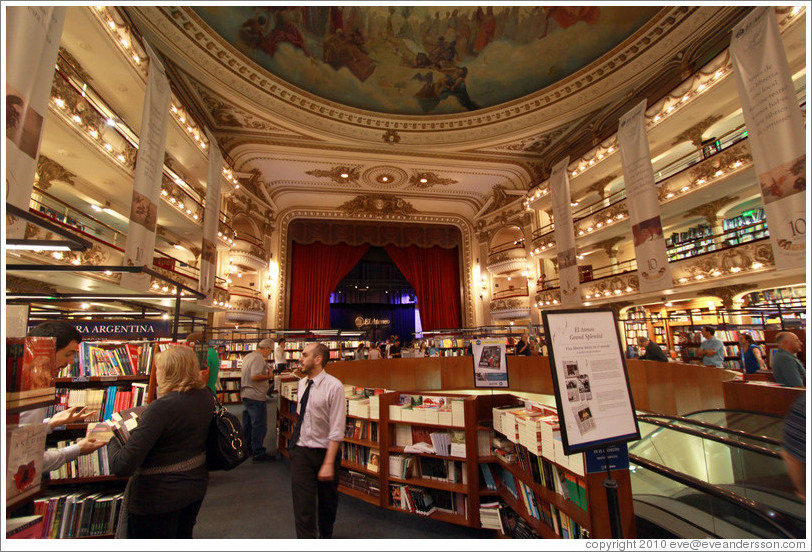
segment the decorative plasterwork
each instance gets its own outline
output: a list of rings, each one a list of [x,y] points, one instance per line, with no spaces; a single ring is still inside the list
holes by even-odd
[[[370,215],[376,217],[384,217],[386,218],[395,216],[408,217],[412,214],[417,212],[412,204],[396,196],[390,195],[362,195],[346,202],[339,207],[345,214],[352,215]]]
[[[687,219],[699,216],[706,220],[709,224],[714,225],[717,223],[720,217],[720,209],[738,199],[738,196],[725,196],[687,210],[682,217]]]
[[[210,115],[216,127],[223,129],[238,129],[265,132],[275,134],[293,135],[302,138],[308,138],[303,135],[293,133],[279,126],[256,114],[251,113],[224,99],[193,79],[189,77],[195,92],[202,102]]]
[[[590,300],[613,297],[624,294],[635,293],[639,291],[639,281],[636,272],[632,272],[613,276],[592,282],[584,283],[581,286],[581,294],[585,299]]]
[[[597,249],[603,250],[606,255],[610,257],[617,253],[617,244],[623,241],[628,238],[625,236],[618,236],[611,238],[594,243],[594,248]]]
[[[482,215],[487,215],[496,211],[520,199],[520,196],[507,195],[504,185],[498,184],[493,186],[491,194],[491,201],[487,208]]]
[[[504,320],[529,318],[530,314],[529,297],[513,297],[511,298],[491,300],[489,307],[491,318],[495,320]]]
[[[743,271],[750,272],[774,268],[775,264],[772,248],[768,240],[756,241],[697,257],[681,260],[671,264],[673,278],[676,285],[687,284],[738,274]]]
[[[735,308],[733,300],[735,296],[739,295],[743,292],[752,290],[758,287],[756,283],[748,283],[744,284],[737,284],[726,286],[718,287],[708,290],[708,294],[722,299],[723,305],[726,310],[731,310]]]
[[[357,184],[360,177],[360,166],[342,166],[344,165],[334,167],[328,170],[322,169],[316,169],[305,171],[305,174],[321,178],[326,177],[338,184],[353,183]],[[259,169],[253,169],[257,171]]]
[[[61,46],[59,48],[59,58],[61,58],[67,63],[60,63],[60,68],[66,72],[75,74],[82,82],[89,84],[93,83],[93,79],[82,66],[78,61],[68,50]]]
[[[409,177],[409,187],[413,187],[423,189],[427,189],[436,186],[446,186],[458,183],[458,181],[450,178],[441,178],[436,173],[429,171],[425,171],[421,172],[416,172]]]
[[[48,293],[57,294],[57,289],[53,286],[43,282],[13,275],[7,274],[6,277],[5,288],[8,293]]]
[[[420,214],[416,214],[409,218],[409,224],[416,224],[424,227],[432,225],[450,225],[459,229],[462,239],[460,255],[460,281],[462,288],[462,295],[461,302],[463,323],[464,327],[472,327],[474,323],[474,299],[471,278],[473,271],[472,238],[473,230],[469,222],[462,217],[452,215],[446,216],[439,216]],[[292,209],[280,214],[281,230],[279,234],[279,248],[280,253],[278,286],[280,291],[277,296],[275,327],[282,328],[288,315],[286,311],[286,301],[290,275],[288,271],[289,257],[289,227],[292,221],[299,218],[310,219],[325,219],[353,221],[340,211]]]
[[[697,148],[701,147],[703,140],[703,133],[714,124],[723,118],[721,115],[711,115],[695,125],[689,128],[675,138],[671,146],[675,146],[685,141],[689,141]]]
[[[619,82],[630,85],[663,68],[653,65],[652,59],[661,64],[670,60],[685,41],[704,38],[703,34],[715,32],[720,25],[729,28],[729,18],[738,16],[744,9],[735,7],[691,7],[677,6],[663,9],[658,16],[618,47],[577,73],[535,94],[494,107],[460,115],[437,116],[428,121],[423,117],[392,116],[352,109],[314,96],[292,86],[269,74],[212,31],[187,7],[166,6],[129,8],[128,12],[141,24],[157,33],[166,44],[175,44],[176,53],[185,56],[198,67],[248,99],[312,128],[371,142],[401,138],[401,143],[420,144],[461,143],[482,140],[493,141],[495,136],[522,129],[549,125],[552,118],[571,119],[574,112],[592,107],[603,98],[616,95]]]
[[[591,193],[593,192],[598,194],[602,198],[600,199],[605,199],[607,195],[606,186],[612,182],[617,178],[617,175],[612,174],[605,177],[597,181],[586,188],[585,189],[586,192]]]
[[[44,190],[48,190],[51,186],[53,181],[60,181],[75,186],[74,178],[76,178],[76,175],[66,170],[63,166],[44,155],[40,154],[37,163],[36,175],[38,176],[38,187]]]
[[[409,181],[409,174],[404,170],[395,166],[384,165],[369,168],[362,173],[362,182],[366,185],[375,188],[386,190],[396,189],[405,187]]]

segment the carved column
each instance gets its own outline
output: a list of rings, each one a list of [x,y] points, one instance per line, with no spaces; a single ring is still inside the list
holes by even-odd
[[[619,272],[619,268],[617,260],[618,250],[617,244],[623,240],[624,236],[619,236],[598,242],[594,245],[598,248],[603,249],[606,254],[609,258],[612,268],[612,274],[616,274]]]
[[[722,207],[738,199],[738,196],[726,196],[696,207],[686,212],[683,218],[689,218],[699,216],[703,218],[711,225],[716,249],[722,248],[724,239],[723,234],[724,230],[723,225],[724,218],[719,213]]]

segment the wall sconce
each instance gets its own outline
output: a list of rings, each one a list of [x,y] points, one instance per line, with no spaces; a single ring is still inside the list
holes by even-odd
[[[269,299],[270,299],[273,291],[276,285],[278,278],[279,270],[278,263],[273,259],[272,254],[268,264],[268,272],[267,279],[265,283],[265,290],[267,294]]]

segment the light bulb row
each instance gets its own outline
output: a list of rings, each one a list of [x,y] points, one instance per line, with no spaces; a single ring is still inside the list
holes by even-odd
[[[604,290],[603,292],[597,291],[599,292],[585,294],[585,299],[598,299],[606,297],[619,296],[634,293],[636,290],[630,286],[626,286],[626,288],[622,289],[616,288],[613,290]]]
[[[692,281],[701,281],[701,280],[717,278],[729,274],[736,274],[746,269],[758,270],[766,266],[762,263],[757,261],[752,263],[749,267],[734,266],[729,268],[717,268],[706,274],[697,274],[692,277],[682,277],[677,281],[681,284],[686,284]]]
[[[671,96],[671,101],[665,100],[659,112],[649,117],[646,125],[649,129],[671,115],[681,107],[694,98],[707,91],[712,84],[722,79],[733,67],[727,65],[718,69],[709,76],[698,73],[694,75],[694,80],[689,91],[678,97]],[[577,167],[569,173],[574,178],[605,160],[618,149],[616,134],[611,143],[596,150],[592,157],[588,159],[582,158],[576,163]],[[525,204],[528,209],[530,202],[549,193],[549,185],[543,189],[537,189],[529,194]]]
[[[114,20],[106,6],[94,6],[98,15],[104,23],[104,26],[112,36],[116,44],[139,69],[146,57],[144,53],[136,49],[136,45],[131,38],[131,32],[128,26],[124,24],[119,24]]]

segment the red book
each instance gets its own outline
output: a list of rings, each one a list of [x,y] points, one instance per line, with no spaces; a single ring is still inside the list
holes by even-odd
[[[25,337],[10,346],[7,352],[10,358],[6,360],[14,363],[10,369],[15,378],[7,382],[8,387],[7,398],[7,406],[19,406],[25,403],[55,394],[54,384],[55,348],[55,337]]]

